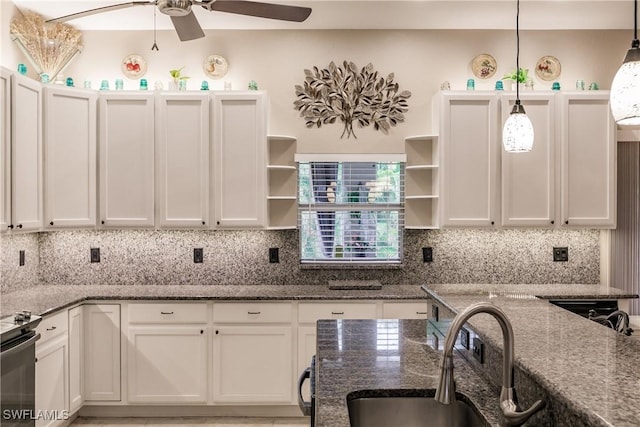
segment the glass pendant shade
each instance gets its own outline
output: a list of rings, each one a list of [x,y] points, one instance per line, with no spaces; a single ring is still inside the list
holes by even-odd
[[[534,139],[534,130],[530,120],[521,104],[516,103],[511,113],[505,122],[503,129],[503,146],[506,152],[528,152],[532,150]]]
[[[620,125],[640,125],[640,48],[634,45],[628,52],[622,65],[617,72],[612,82],[610,94],[610,104],[613,117],[616,123]]]

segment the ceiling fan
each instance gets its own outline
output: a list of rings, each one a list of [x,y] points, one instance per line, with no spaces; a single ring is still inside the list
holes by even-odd
[[[137,6],[157,6],[160,12],[169,16],[181,41],[186,41],[204,37],[204,33],[192,10],[192,6],[200,6],[209,11],[218,11],[264,18],[296,22],[303,22],[311,13],[311,8],[240,0],[150,0],[146,1],[134,1],[91,9],[48,20],[45,22],[64,22],[91,15]]]

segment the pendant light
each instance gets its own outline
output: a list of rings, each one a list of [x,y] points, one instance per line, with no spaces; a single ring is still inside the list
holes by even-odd
[[[637,0],[634,0],[634,36],[631,47],[628,51],[621,66],[614,77],[611,87],[610,96],[610,104],[613,117],[616,123],[622,125],[640,125],[640,42],[637,35]]]
[[[516,100],[512,110],[504,125],[502,138],[505,151],[510,152],[530,152],[533,146],[534,132],[532,124],[520,102],[519,95],[519,78],[520,74],[519,59],[520,44],[519,39],[519,22],[520,0],[517,0],[516,29],[517,52],[516,53]]]

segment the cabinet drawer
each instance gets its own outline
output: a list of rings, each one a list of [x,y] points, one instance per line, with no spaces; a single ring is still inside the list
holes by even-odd
[[[425,301],[421,302],[385,302],[383,306],[383,318],[388,319],[424,319],[428,318],[428,302]]]
[[[214,323],[291,323],[293,318],[292,311],[292,305],[288,303],[281,303],[248,302],[244,303],[220,303],[214,304],[213,311],[213,315]]]
[[[329,303],[300,303],[299,308],[298,319],[300,323],[314,323],[318,320],[323,319],[373,319],[377,318],[377,304],[373,302],[371,303],[350,303],[333,302]]]
[[[37,342],[41,344],[54,337],[67,333],[68,327],[68,323],[67,310],[65,310],[53,315],[44,317],[36,328],[37,332],[41,334],[41,339]]]
[[[154,303],[152,304],[129,304],[129,323],[207,323],[207,303]]]

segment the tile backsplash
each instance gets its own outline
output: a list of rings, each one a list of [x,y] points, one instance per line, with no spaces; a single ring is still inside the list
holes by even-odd
[[[43,283],[80,285],[173,284],[317,284],[340,279],[361,280],[378,279],[384,284],[465,283],[566,283],[597,284],[600,280],[599,267],[600,251],[598,230],[558,230],[524,229],[485,230],[471,229],[424,230],[405,230],[405,251],[403,267],[393,269],[301,269],[298,260],[298,231],[177,231],[135,230],[69,231],[3,236],[1,244],[2,277],[1,288],[3,292]],[[555,245],[569,247],[569,262],[553,262],[552,249]],[[422,263],[422,247],[433,247],[433,263]],[[269,248],[278,247],[280,263],[269,263]],[[100,248],[100,263],[90,263],[90,248]],[[193,248],[203,248],[203,262],[195,264],[193,260]],[[26,250],[27,261],[24,267],[17,266],[20,249]]]

